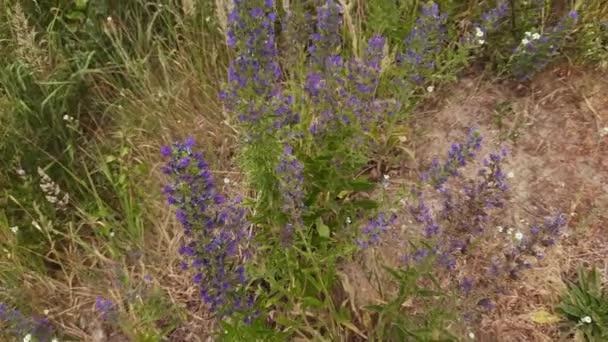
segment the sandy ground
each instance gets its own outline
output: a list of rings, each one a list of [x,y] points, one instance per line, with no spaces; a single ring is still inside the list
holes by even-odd
[[[608,81],[598,73],[563,67],[547,71],[528,84],[491,82],[478,77],[461,79],[458,83],[439,90],[433,98],[444,99],[439,102],[425,104],[414,116],[413,136],[407,146],[413,158],[403,158],[400,168],[390,171],[393,188],[400,188],[418,178],[420,173],[427,169],[433,157],[444,158],[451,143],[465,140],[470,127],[478,127],[484,135],[484,153],[503,146],[509,148],[510,154],[505,169],[513,175],[508,180],[511,191],[508,210],[503,213],[502,221],[514,226],[525,225],[561,210],[568,216],[568,227],[562,240],[538,266],[526,273],[523,279],[506,284],[505,294],[498,298],[496,308],[471,327],[478,341],[546,341],[573,340],[560,324],[539,324],[532,321],[530,315],[540,309],[551,311],[565,288],[565,280],[573,280],[578,265],[596,265],[608,276]],[[358,265],[348,265],[344,268],[356,290],[352,300],[361,304],[382,300],[370,275],[377,270],[378,258],[389,265],[398,265],[405,246],[403,235],[411,232],[411,223],[400,221],[388,235],[381,245],[358,261]]]

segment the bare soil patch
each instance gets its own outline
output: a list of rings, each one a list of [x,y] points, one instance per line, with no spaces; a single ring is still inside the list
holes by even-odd
[[[498,300],[496,308],[486,315],[479,325],[471,328],[480,341],[552,341],[569,339],[558,324],[537,324],[531,320],[530,314],[540,309],[551,311],[565,288],[565,280],[573,280],[578,265],[595,265],[603,269],[604,277],[608,276],[608,133],[608,81],[592,71],[562,67],[544,73],[528,84],[490,82],[479,77],[462,79],[456,84],[440,91],[435,98],[445,98],[439,103],[428,104],[413,118],[415,135],[409,147],[415,157],[402,163],[401,169],[391,174],[394,185],[415,180],[429,167],[434,157],[444,158],[452,143],[466,140],[466,135],[471,127],[478,127],[484,135],[484,153],[499,147],[507,147],[510,152],[505,171],[513,174],[508,180],[511,196],[504,220],[514,225],[524,225],[562,210],[568,217],[568,228],[562,240],[540,264],[527,272],[524,279],[508,284],[509,291]],[[391,231],[373,255],[381,254],[386,263],[397,266],[404,247],[404,230],[411,229],[407,222],[401,222]],[[368,290],[355,294],[364,301],[377,301],[377,293]],[[357,285],[358,274],[350,280],[356,290],[369,288],[369,283]],[[370,253],[366,252],[362,268],[374,273],[369,266]]]

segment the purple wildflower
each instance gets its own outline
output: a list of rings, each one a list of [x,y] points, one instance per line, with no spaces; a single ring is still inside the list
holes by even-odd
[[[538,72],[545,68],[551,60],[556,54],[557,49],[563,44],[567,35],[571,31],[578,19],[578,15],[576,11],[571,11],[559,21],[559,23],[549,29],[542,34],[526,32],[526,36],[522,40],[519,46],[514,49],[511,64],[513,74],[521,80],[529,80]]]
[[[432,214],[431,210],[427,204],[423,200],[422,196],[418,196],[418,202],[417,206],[410,208],[410,212],[414,217],[417,223],[420,223],[424,225],[423,231],[423,235],[427,238],[440,234],[440,228],[435,221]]]
[[[469,160],[475,158],[476,152],[480,149],[483,138],[478,129],[474,128],[469,131],[469,140],[465,143],[457,144],[453,144],[448,153],[448,158],[443,165],[436,160],[434,160],[432,166],[427,172],[422,175],[421,180],[425,182],[428,182],[437,189],[440,189],[450,176],[458,176],[459,174],[458,169],[466,165]]]
[[[460,284],[460,287],[463,292],[466,296],[470,295],[471,292],[474,284],[474,280],[470,278],[464,278]]]
[[[341,43],[341,38],[340,31],[342,20],[340,15],[341,7],[333,0],[325,0],[323,5],[317,7],[316,33],[311,34],[312,45],[307,49],[310,54],[313,65],[323,70],[327,67],[329,57],[336,55],[338,48]]]
[[[290,146],[286,145],[279,165],[276,170],[279,176],[279,182],[278,186],[283,199],[283,212],[286,213],[291,214],[290,217],[299,217],[305,209],[304,203],[303,203],[305,194],[304,189],[304,184],[303,167],[294,155]]]
[[[362,237],[355,240],[356,244],[361,248],[365,248],[371,245],[378,243],[381,235],[386,232],[391,225],[393,225],[397,217],[393,214],[387,217],[387,213],[379,213],[376,218],[370,219],[366,225],[361,228],[361,231],[363,235]]]
[[[441,52],[446,40],[446,36],[447,30],[445,25],[447,20],[447,13],[441,13],[437,4],[432,1],[422,6],[422,14],[416,21],[409,34],[404,41],[406,50],[405,54],[399,53],[397,56],[397,63],[404,68],[406,73],[406,84],[423,84],[431,77],[436,68],[435,61]]]
[[[497,30],[499,27],[502,19],[503,19],[509,14],[510,4],[509,0],[502,0],[497,3],[495,7],[486,12],[481,15],[480,22],[473,26],[480,27],[485,32],[492,30]]]
[[[201,296],[214,312],[221,316],[226,316],[233,313],[235,301],[241,302],[249,296],[240,275],[243,266],[241,255],[250,236],[246,229],[248,224],[245,217],[245,210],[241,207],[239,198],[229,200],[217,191],[210,172],[202,154],[192,150],[194,141],[189,139],[186,143],[175,143],[171,148],[171,158],[166,167],[172,180],[170,187],[174,190],[169,196],[173,199],[172,204],[177,207],[176,216],[185,229],[188,242],[181,247],[179,252],[186,257],[193,259],[192,266],[197,272],[193,281],[201,286]],[[185,165],[179,161],[186,158],[193,161]],[[187,268],[188,262],[182,265]]]
[[[16,337],[21,338],[27,334],[30,334],[39,341],[47,342],[51,341],[54,331],[48,319],[37,317],[29,317],[25,315],[20,311],[15,309],[12,309],[4,303],[0,302],[0,326],[3,328],[3,332],[14,335]]]
[[[381,63],[383,56],[384,38],[380,36],[375,36],[370,39],[364,58],[360,60],[356,59],[345,61],[338,55],[327,56],[323,68],[311,67],[308,72],[305,89],[308,96],[307,100],[317,108],[318,117],[312,122],[309,131],[321,144],[327,136],[332,137],[339,133],[345,133],[349,135],[343,138],[351,141],[354,146],[364,148],[374,143],[368,139],[363,145],[363,137],[393,116],[399,109],[399,103],[376,99],[376,90],[379,83]]]
[[[111,300],[107,299],[105,299],[101,296],[98,296],[95,302],[95,306],[96,310],[100,313],[101,318],[105,320],[107,319],[111,319],[115,318],[118,308],[113,304]]]
[[[278,86],[278,82],[281,72],[278,60],[278,53],[275,34],[275,25],[276,15],[270,2],[264,3],[259,1],[237,1],[229,17],[230,29],[227,34],[228,43],[235,51],[236,57],[230,64],[228,72],[228,81],[220,95],[228,110],[234,113],[239,122],[249,128],[248,134],[257,133],[269,133],[286,125],[299,121],[299,115],[292,111],[293,98],[283,95]]]

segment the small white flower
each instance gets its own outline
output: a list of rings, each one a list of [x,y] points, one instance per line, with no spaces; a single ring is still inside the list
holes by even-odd
[[[476,36],[480,38],[484,36],[484,34],[483,30],[480,29],[482,28],[476,27]]]
[[[23,341],[24,342],[30,342],[32,338],[32,335],[30,334],[28,334],[24,336]]]
[[[24,170],[20,168],[16,171],[18,175],[18,176],[23,177],[27,174],[26,173],[25,170]]]
[[[429,86],[425,89],[430,93],[432,93],[434,90],[434,86],[430,85],[432,86]]]
[[[19,227],[18,226],[14,226],[9,229],[15,234],[17,234],[19,230]]]
[[[475,339],[475,334],[473,332],[469,332],[468,335],[470,339]]]
[[[600,136],[605,137],[603,136],[608,136],[608,125],[607,127],[603,127],[601,131]]]
[[[407,203],[408,202],[404,199],[400,199],[399,202],[401,205],[405,206]]]
[[[478,42],[478,44],[483,45],[485,44],[485,40],[481,39],[479,39]]]
[[[346,223],[349,224],[353,223],[352,222],[350,217],[347,217],[346,219]]]
[[[523,232],[522,234],[519,230],[515,235],[515,239],[519,241],[521,241],[523,238]]]
[[[115,232],[111,231],[109,234],[109,235],[111,238],[115,236]]]
[[[384,174],[383,177],[385,181],[388,181],[390,179],[390,175],[386,174]]]
[[[50,341],[53,342],[58,342],[60,341],[56,338],[54,338]]]
[[[581,322],[583,323],[587,323],[588,324],[592,323],[592,320],[590,316],[584,316],[586,317],[581,318]]]
[[[50,310],[46,309],[43,311],[44,315],[48,315],[50,312]]]
[[[532,33],[528,31],[527,31],[524,33],[526,37],[528,37],[532,36]]]
[[[502,226],[497,226],[497,229],[499,233],[502,233],[504,229],[503,228]]]
[[[209,22],[211,18],[211,17],[208,16],[205,18],[205,22]]]
[[[528,43],[530,42],[527,38],[523,38],[525,39],[522,39],[521,43],[524,45],[530,44]]]
[[[226,177],[226,178],[223,179],[224,184],[228,185],[228,183],[229,185],[231,181],[230,179]]]
[[[113,22],[111,21],[113,20],[111,16],[109,16],[105,19],[109,22]]]
[[[507,174],[507,178],[514,178],[514,172],[510,171],[512,172],[510,172]]]
[[[539,33],[534,33],[533,35],[532,33],[532,38],[533,40],[537,40],[541,38],[539,37],[541,37]]]
[[[512,235],[513,231],[513,229],[512,228],[508,228],[507,230],[507,234],[510,235]]]

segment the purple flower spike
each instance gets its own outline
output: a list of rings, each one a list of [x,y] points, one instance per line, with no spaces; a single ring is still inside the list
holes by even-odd
[[[207,164],[203,159],[203,154],[194,152],[194,140],[190,138],[184,143],[175,143],[172,148],[170,158],[165,168],[172,181],[170,185],[165,186],[169,204],[177,207],[176,216],[184,228],[188,242],[179,249],[179,253],[192,261],[191,266],[196,272],[192,281],[201,287],[204,301],[218,316],[229,316],[234,313],[234,301],[248,300],[250,296],[244,287],[243,276],[244,269],[243,260],[237,253],[246,251],[246,244],[250,237],[247,228],[246,211],[241,207],[239,198],[233,201],[218,192]],[[106,312],[112,307],[110,302],[99,299],[97,305],[100,310]],[[184,260],[181,264],[182,269],[187,270],[190,263]],[[243,306],[242,309],[246,311],[253,308]]]

